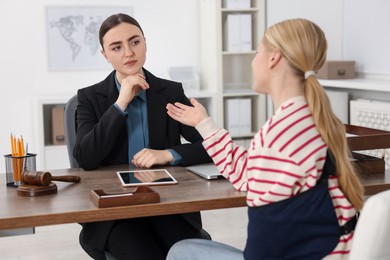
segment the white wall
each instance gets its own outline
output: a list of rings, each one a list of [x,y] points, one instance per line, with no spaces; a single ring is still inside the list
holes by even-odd
[[[282,20],[296,18],[305,18],[314,22],[321,27],[327,37],[328,45],[328,59],[338,60],[342,59],[343,22],[343,0],[297,0],[267,0],[267,27]]]
[[[76,93],[77,89],[93,84],[103,79],[111,71],[71,71],[49,72],[47,68],[47,41],[45,6],[94,6],[98,5],[102,6],[113,5],[122,6],[127,5],[133,7],[133,15],[140,23],[145,33],[148,48],[146,68],[158,76],[167,77],[167,69],[172,66],[199,66],[199,24],[198,20],[199,8],[197,0],[119,0],[115,1],[95,0],[86,1],[72,0],[36,0],[32,1],[24,0],[2,0],[0,4],[0,23],[3,29],[0,44],[1,56],[0,61],[1,89],[0,100],[0,152],[1,156],[10,152],[10,144],[9,137],[11,132],[16,135],[23,135],[24,140],[29,143],[29,151],[37,153],[43,144],[43,140],[39,136],[37,124],[38,120],[36,100],[40,98],[53,99],[59,97],[67,99]],[[0,165],[0,172],[5,172],[4,158]]]
[[[25,140],[29,142],[30,152],[36,152],[43,143],[40,139],[37,126],[38,118],[36,100],[40,98],[68,98],[76,93],[77,89],[90,85],[103,79],[110,71],[75,71],[49,72],[47,68],[47,49],[45,7],[51,5],[67,6],[110,5],[107,0],[91,0],[87,1],[71,0],[1,0],[0,5],[0,23],[3,29],[0,44],[1,55],[0,62],[1,89],[0,100],[0,156],[10,152],[9,137],[11,132],[17,135],[22,134]],[[388,0],[268,0],[267,4],[267,23],[270,25],[280,20],[294,17],[304,17],[312,20],[320,25],[326,33],[329,44],[328,59],[355,59],[361,72],[390,74],[390,49],[388,28],[390,24],[390,17],[385,14],[390,8]],[[167,69],[172,66],[200,66],[199,29],[199,0],[118,0],[110,2],[119,6],[128,5],[133,7],[133,15],[141,23],[146,35],[148,47],[148,59],[145,67],[159,76],[167,77]],[[0,172],[4,172],[4,163],[0,163]]]
[[[390,1],[386,0],[345,0],[344,33],[344,55],[345,59],[358,59],[357,70],[372,74],[390,74],[390,17],[389,13],[390,9]]]
[[[390,78],[390,35],[389,31],[390,23],[390,16],[387,14],[390,9],[390,1],[386,0],[289,0],[267,0],[267,18],[268,26],[278,21],[290,18],[306,18],[311,20],[318,24],[325,32],[328,42],[328,60],[356,60],[356,71],[365,74],[373,74],[379,78]]]

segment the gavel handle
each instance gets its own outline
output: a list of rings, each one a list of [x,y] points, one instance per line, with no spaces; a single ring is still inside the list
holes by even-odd
[[[51,180],[55,181],[70,182],[80,182],[81,178],[78,176],[52,176]]]

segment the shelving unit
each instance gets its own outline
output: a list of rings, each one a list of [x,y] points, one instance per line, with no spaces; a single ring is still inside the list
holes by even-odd
[[[201,0],[200,4],[201,58],[201,67],[200,71],[202,88],[207,91],[215,91],[215,98],[213,98],[212,106],[215,113],[213,117],[217,124],[228,129],[226,109],[226,101],[230,99],[250,98],[251,102],[250,108],[251,120],[251,131],[233,135],[233,139],[242,140],[250,139],[260,128],[264,123],[266,119],[266,97],[252,91],[252,74],[251,63],[256,53],[257,45],[263,35],[265,27],[265,0],[251,0],[249,8],[226,8],[226,0],[219,0],[215,1],[205,0]],[[251,49],[244,51],[228,51],[227,34],[227,30],[228,16],[240,14],[250,15],[251,19]]]
[[[359,78],[354,79],[338,80],[320,80],[320,83],[328,90],[348,93],[348,104],[346,104],[349,110],[348,123],[376,129],[390,131],[389,116],[390,92],[390,79]],[[358,151],[358,153],[362,153],[368,155],[381,158],[384,156],[386,162],[385,166],[387,170],[390,169],[390,149],[380,149],[378,150],[372,150]],[[355,104],[350,103],[351,100],[361,100],[353,103]]]
[[[358,99],[370,99],[382,101],[390,102],[390,79],[382,79],[360,78],[356,78],[354,79],[334,80],[330,80],[320,79],[320,84],[326,88],[324,89],[339,91],[344,91],[348,92],[349,96],[349,100]]]
[[[37,151],[31,151],[37,153],[37,170],[45,170],[56,169],[69,168],[70,166],[68,158],[67,149],[66,145],[54,145],[52,141],[52,120],[51,116],[52,108],[57,107],[64,107],[69,98],[63,97],[54,98],[50,97],[48,98],[38,98],[35,103],[36,111],[37,118],[35,128],[36,128],[35,133],[37,133],[35,136],[35,147],[39,147]]]

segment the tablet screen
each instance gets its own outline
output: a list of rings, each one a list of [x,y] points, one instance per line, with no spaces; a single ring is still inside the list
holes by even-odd
[[[122,171],[118,171],[117,174],[123,186],[130,186],[151,185],[177,184],[177,182],[171,174],[167,170],[163,169],[154,169],[152,170],[140,170]]]

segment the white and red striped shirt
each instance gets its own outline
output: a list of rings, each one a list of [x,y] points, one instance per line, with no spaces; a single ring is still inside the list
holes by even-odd
[[[225,129],[219,129],[209,117],[195,127],[204,139],[203,144],[209,154],[223,176],[229,180],[237,190],[247,191],[247,203],[249,207],[265,205],[285,199],[307,190],[315,185],[321,174],[326,157],[327,147],[316,128],[309,108],[304,98],[300,96],[292,98],[285,102],[265,124],[261,130],[252,138],[249,149],[234,145],[231,137]],[[339,188],[337,177],[329,176],[329,190],[340,226],[344,224],[356,214],[355,210]],[[325,259],[340,259],[347,258],[351,247],[353,233],[341,237],[334,251]]]

